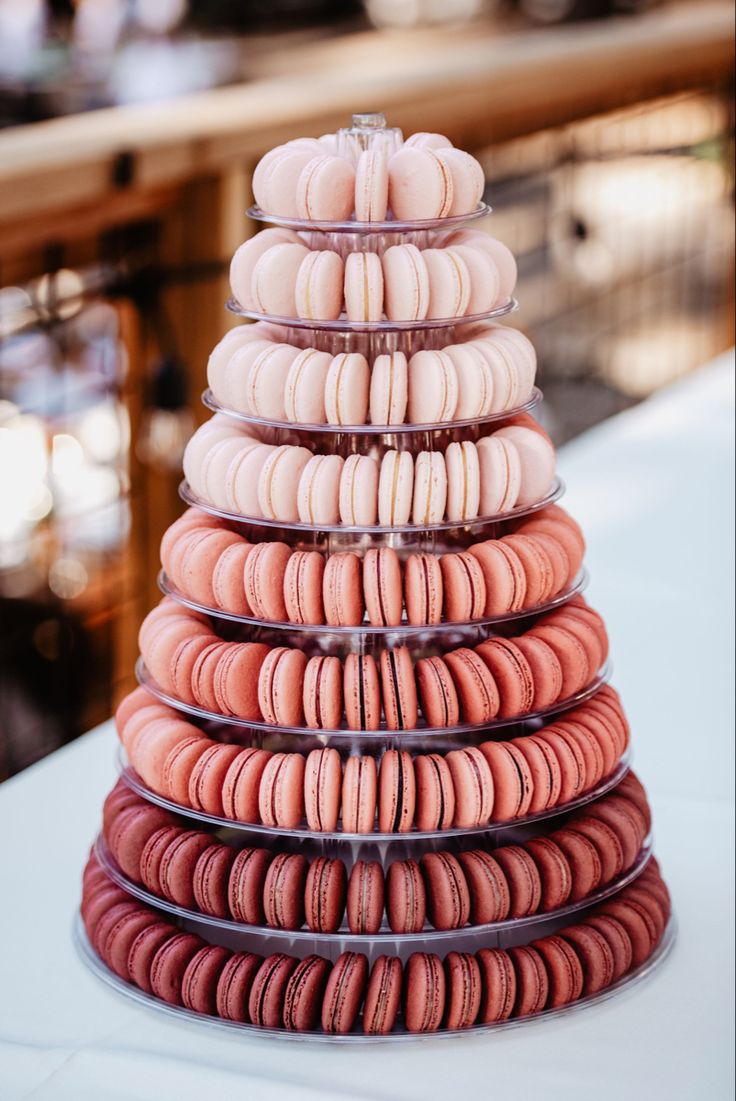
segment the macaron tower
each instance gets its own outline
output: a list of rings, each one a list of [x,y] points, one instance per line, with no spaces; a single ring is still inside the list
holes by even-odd
[[[250,237],[232,257],[230,311],[240,319],[211,353],[203,402],[213,414],[187,444],[181,494],[188,508],[162,537],[159,603],[140,625],[139,685],[117,708],[120,778],[104,802],[101,828],[84,871],[78,945],[88,965],[122,993],[167,1012],[228,1027],[351,1042],[488,1030],[592,1004],[646,975],[665,957],[675,935],[669,895],[651,848],[651,819],[645,789],[631,770],[630,732],[621,700],[609,682],[608,639],[602,617],[585,601],[584,534],[561,505],[553,444],[536,420],[535,349],[505,318],[515,309],[516,264],[508,249],[476,224],[488,212],[479,162],[438,134],[403,136],[379,115],[361,115],[339,133],[292,141],[266,154],[255,169],[253,220],[271,224]]]

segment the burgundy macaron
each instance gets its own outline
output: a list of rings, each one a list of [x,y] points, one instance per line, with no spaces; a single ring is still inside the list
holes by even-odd
[[[321,1023],[325,1032],[336,1034],[345,1034],[351,1032],[355,1024],[363,1001],[368,973],[367,957],[360,953],[344,952],[336,961],[327,981],[322,1004]]]

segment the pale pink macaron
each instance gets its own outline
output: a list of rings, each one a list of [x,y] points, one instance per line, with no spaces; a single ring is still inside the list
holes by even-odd
[[[437,133],[429,132],[417,132],[406,139],[404,143],[404,147],[428,149],[433,150],[443,148],[451,148],[452,144],[446,136]]]
[[[370,423],[376,425],[396,425],[404,423],[408,402],[408,364],[404,352],[394,352],[380,355],[374,360],[371,375],[369,401]]]
[[[351,526],[370,526],[376,523],[378,504],[378,489],[379,471],[377,463],[373,457],[353,454],[349,456],[345,462],[341,475],[339,493],[339,510],[342,523]]]
[[[285,384],[284,401],[287,421],[305,424],[322,424],[326,423],[325,402],[325,383],[332,360],[331,354],[312,348],[308,348],[298,353],[291,365]]]
[[[510,298],[515,288],[518,274],[516,261],[512,252],[505,244],[487,233],[480,230],[468,229],[460,229],[452,233],[445,241],[445,245],[467,244],[481,249],[488,254],[496,266],[499,276],[499,301],[503,302]]]
[[[453,359],[443,351],[426,349],[416,352],[408,362],[408,418],[411,423],[424,424],[451,421],[454,417],[459,395],[458,381]]]
[[[520,375],[514,363],[512,354],[510,349],[483,337],[473,343],[479,349],[486,359],[493,375],[493,395],[492,412],[496,413],[515,408],[519,403],[521,391],[520,384]]]
[[[467,311],[471,293],[471,283],[469,270],[462,256],[449,248],[432,248],[423,250],[422,257],[428,270],[429,282],[429,305],[426,317],[433,319],[463,317]]]
[[[247,342],[233,351],[230,357],[221,369],[209,379],[213,394],[224,407],[250,413],[247,395],[247,381],[251,366],[262,352],[266,352],[275,346],[273,341],[260,338]]]
[[[244,388],[244,401],[233,408],[269,420],[286,421],[284,398],[286,380],[291,366],[299,350],[289,344],[270,344],[255,357],[249,370]]]
[[[256,309],[263,313],[285,318],[296,317],[296,285],[298,273],[302,262],[309,252],[305,245],[294,243],[282,243],[274,245],[262,254],[256,263],[252,273],[251,290]]]
[[[231,260],[229,272],[230,285],[233,296],[240,305],[246,309],[252,310],[257,308],[251,289],[253,271],[257,262],[264,253],[276,244],[287,243],[304,244],[293,231],[278,227],[265,229],[248,239],[236,249]]]
[[[454,412],[454,420],[471,420],[488,416],[492,412],[494,393],[493,374],[486,358],[480,349],[471,344],[456,344],[445,347],[443,351],[454,365],[457,382],[457,402]]]
[[[268,456],[261,470],[258,483],[258,501],[264,517],[285,522],[296,522],[299,518],[297,494],[300,479],[303,471],[312,456],[308,449],[294,445],[286,444],[275,448]]]
[[[261,322],[255,324],[240,324],[228,331],[219,341],[210,354],[206,371],[208,384],[213,393],[217,394],[220,382],[230,359],[235,352],[253,342],[265,339],[260,329]]]
[[[555,453],[553,447],[547,438],[532,429],[517,425],[512,425],[494,432],[494,437],[512,443],[520,455],[521,465],[521,482],[516,503],[520,506],[536,503],[548,493],[553,481],[555,469]]]
[[[479,514],[480,498],[480,466],[477,449],[474,443],[468,440],[460,442],[454,442],[449,445],[445,453],[445,462],[447,474],[447,504],[446,509],[447,519],[453,521],[464,521],[476,518]]]
[[[244,452],[258,446],[252,441],[241,438],[231,438],[217,442],[206,455],[202,463],[200,474],[201,489],[203,497],[217,507],[225,509],[229,506],[226,492],[228,471],[232,462],[238,460]]]
[[[354,210],[356,174],[352,164],[345,158],[325,153],[308,162],[301,171],[297,184],[296,197],[298,214],[300,218],[313,221],[342,221],[348,219]]]
[[[388,194],[389,180],[387,159],[383,149],[366,149],[360,155],[357,162],[355,176],[355,213],[357,221],[368,222],[383,221],[386,217],[388,205]]]
[[[433,452],[423,451],[417,457],[415,463],[413,503],[412,508],[412,520],[415,525],[427,525],[441,522],[444,518],[447,499],[447,474],[444,456],[441,452]]]
[[[381,319],[384,306],[384,275],[380,257],[375,252],[354,252],[348,255],[345,265],[344,290],[345,310],[348,320],[355,322],[373,322]]]
[[[479,440],[476,445],[480,468],[480,516],[492,516],[508,512],[516,505],[521,484],[521,461],[519,453],[511,440],[503,438],[497,438],[495,434]]]
[[[470,282],[470,291],[465,313],[471,315],[487,313],[501,302],[507,299],[508,295],[501,296],[500,276],[496,264],[487,252],[471,245],[454,244],[446,249],[462,259],[468,270]]]
[[[226,497],[229,509],[236,514],[252,517],[259,517],[263,515],[259,501],[258,489],[261,470],[269,456],[275,449],[273,445],[259,444],[253,447],[244,447],[240,455],[235,457],[228,467],[226,475]]]
[[[196,493],[201,494],[202,488],[200,477],[202,463],[206,455],[213,445],[221,440],[232,438],[243,438],[243,434],[231,420],[222,415],[217,414],[195,431],[189,440],[184,450],[183,463],[184,474],[190,486]]]
[[[306,143],[289,144],[270,151],[259,163],[254,173],[252,184],[255,201],[265,212],[291,218],[300,217],[297,199],[297,187],[302,171],[315,157],[320,151],[319,145]]]
[[[382,260],[384,283],[384,311],[388,319],[394,321],[413,321],[426,319],[429,306],[429,275],[421,252],[416,246],[409,244],[391,246],[384,254]]]
[[[537,365],[537,359],[535,350],[530,340],[518,330],[503,325],[494,325],[489,328],[483,339],[488,343],[498,345],[509,350],[518,374],[519,392],[520,401],[525,401],[531,393],[534,387]]]
[[[414,488],[414,463],[412,455],[409,451],[390,450],[384,453],[380,470],[378,494],[378,518],[380,526],[397,527],[406,525],[410,522]]]
[[[450,212],[453,202],[453,180],[450,168],[441,161],[433,149],[404,145],[388,162],[389,184],[389,206],[395,218],[402,221],[431,220],[447,216]]]
[[[344,263],[339,253],[329,250],[311,251],[303,258],[297,274],[295,289],[296,312],[299,317],[310,320],[336,320],[341,314],[343,305]]]
[[[302,523],[333,526],[339,523],[339,488],[344,462],[341,456],[332,454],[319,454],[311,457],[302,471],[297,492],[297,504],[299,519]]]
[[[325,380],[325,408],[327,424],[336,425],[362,425],[366,423],[368,409],[370,378],[370,371],[366,358],[359,352],[345,352],[337,355],[333,358]]]
[[[447,212],[451,217],[470,213],[476,209],[482,198],[485,186],[484,172],[480,164],[470,153],[454,148],[441,148],[434,151],[435,155],[445,168],[450,172],[452,180],[452,200],[450,208]]]

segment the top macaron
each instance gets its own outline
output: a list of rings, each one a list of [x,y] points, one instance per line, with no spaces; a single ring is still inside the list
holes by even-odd
[[[448,138],[438,134],[414,134],[390,155],[380,148],[340,151],[332,134],[318,139],[300,138],[276,147],[262,157],[255,169],[252,182],[255,201],[264,214],[288,220],[332,223],[350,221],[365,223],[432,221],[446,218],[467,216],[479,209],[486,184],[481,164],[467,152],[453,147]]]

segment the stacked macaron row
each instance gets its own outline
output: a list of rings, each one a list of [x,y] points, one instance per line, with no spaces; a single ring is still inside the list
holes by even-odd
[[[225,744],[211,738],[140,687],[123,700],[116,713],[117,732],[132,767],[148,789],[179,806],[219,818],[281,829],[299,829],[304,822],[315,833],[337,831],[362,834],[459,829],[480,829],[492,823],[518,821],[565,809],[618,773],[631,734],[616,691],[604,685],[593,697],[530,734],[441,753],[415,754],[388,748],[379,760],[369,754],[343,757],[332,747],[318,748],[307,754]]]
[[[168,812],[140,798],[120,780],[106,801],[103,815],[105,844],[124,875],[156,896],[185,909],[244,924],[289,930],[307,929],[319,933],[335,933],[344,926],[354,935],[375,935],[382,929],[401,934],[421,932],[427,923],[439,931],[516,920],[579,903],[631,870],[640,858],[650,822],[646,796],[637,779],[630,774],[616,792],[593,803],[552,833],[498,848],[426,852],[417,859],[388,860],[385,871],[378,860],[356,860],[349,869],[340,857],[308,858],[301,853],[275,851],[258,847],[234,848],[219,842],[214,834],[192,829]],[[633,793],[636,803],[621,791]]]
[[[378,459],[370,454],[314,454],[307,447],[288,443],[275,446],[219,413],[194,432],[185,450],[183,466],[190,489],[203,504],[245,518],[322,528],[341,526],[424,527],[445,522],[460,524],[508,515],[541,503],[553,491],[556,459],[550,438],[530,415],[523,413],[478,441],[451,442],[446,450],[422,451],[415,456],[409,451],[386,450]]]
[[[303,237],[287,229],[265,229],[242,244],[232,258],[229,278],[235,302],[241,309],[278,319],[298,319],[311,322],[333,322],[343,317],[350,323],[415,322],[462,319],[509,311],[513,304],[511,297],[516,281],[516,264],[505,245],[481,231],[460,230],[436,242],[440,247],[419,248],[413,244],[393,244],[381,255],[372,251],[349,252],[345,259],[334,249],[309,247]]]
[[[581,569],[585,543],[578,524],[559,506],[550,506],[517,524],[512,534],[475,543],[464,550],[443,554],[424,552],[408,554],[403,564],[392,547],[371,548],[361,555],[348,550],[325,556],[317,551],[294,550],[278,540],[252,544],[221,520],[199,510],[190,508],[166,530],[161,545],[161,560],[169,586],[182,597],[208,609],[265,622],[323,625],[341,628],[359,627],[366,620],[372,627],[423,626],[509,616],[547,605],[572,589]]]
[[[478,208],[485,186],[483,169],[477,160],[466,152],[458,149],[442,134],[417,133],[395,148],[371,146],[361,151],[352,146],[341,147],[338,135],[326,134],[318,138],[299,138],[273,148],[261,158],[253,174],[253,195],[262,212],[286,218],[323,222],[340,222],[353,218],[359,222],[381,222],[391,217],[398,221],[425,221],[470,214]]]
[[[264,335],[262,322],[232,329],[214,349],[208,362],[207,377],[212,396],[221,408],[243,415],[281,423],[338,426],[425,424],[433,425],[490,418],[524,406],[532,399],[537,359],[529,340],[518,330],[496,324],[473,328],[468,339],[436,350],[418,350],[408,358],[401,350],[376,356],[371,365],[360,351],[331,354],[313,347],[302,348]]]
[[[543,615],[528,630],[511,638],[490,637],[474,648],[461,647],[439,656],[426,656],[414,662],[407,646],[380,649],[377,661],[373,654],[349,653],[343,658],[318,654],[308,658],[301,649],[255,642],[226,642],[213,632],[205,616],[166,598],[142,621],[138,643],[149,675],[164,694],[209,713],[282,728],[337,729],[345,722],[349,730],[379,730],[383,716],[387,730],[406,731],[417,729],[420,710],[427,728],[450,728],[461,724],[482,725],[497,721],[510,722],[525,715],[543,713],[574,698],[594,685],[608,656],[608,637],[601,617],[577,595],[561,607]]]
[[[398,1028],[414,1033],[461,1029],[534,1015],[601,992],[647,961],[660,943],[670,918],[670,898],[654,859],[633,884],[591,911],[582,921],[517,947],[482,949],[475,954],[453,951],[443,960],[435,953],[415,952],[403,964],[399,956],[378,956],[371,967],[365,953],[343,952],[334,963],[314,953],[301,960],[280,952],[264,957],[248,952],[233,952],[184,931],[113,884],[92,854],[84,871],[81,915],[90,946],[115,975],[165,1003],[199,1013],[265,1028],[347,1034],[359,1027],[366,1034],[388,1034]]]

